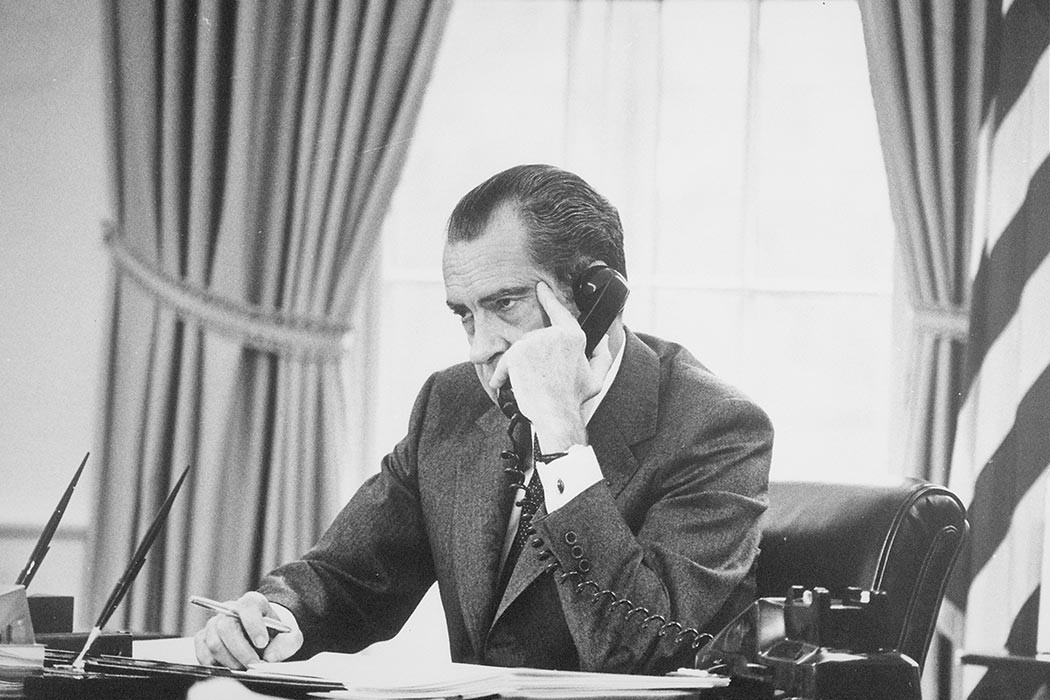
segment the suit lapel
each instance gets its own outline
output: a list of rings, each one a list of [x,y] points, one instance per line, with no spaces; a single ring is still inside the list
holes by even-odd
[[[498,603],[498,607],[492,619],[492,627],[506,609],[529,585],[536,578],[546,569],[548,562],[542,561],[530,552],[523,551],[515,566],[502,597]],[[526,550],[530,546],[526,544]],[[537,518],[542,516],[537,514]]]
[[[630,447],[654,435],[656,430],[659,380],[659,360],[655,353],[631,332],[627,331],[624,355],[618,375],[588,425],[588,436],[609,489],[614,497],[618,496],[640,466]],[[524,553],[517,564],[492,620],[493,625],[513,601],[546,569],[547,563]],[[507,516],[505,514],[500,534],[505,533]]]
[[[454,509],[454,547],[460,603],[468,633],[475,648],[481,650],[485,633],[493,616],[500,557],[514,492],[508,487],[512,480],[504,473],[500,452],[510,446],[506,434],[507,420],[494,406],[481,416],[466,439],[457,446],[450,457],[457,460],[455,466],[457,476]]]
[[[624,355],[618,375],[588,425],[588,436],[613,497],[619,495],[639,466],[631,447],[655,435],[657,424],[660,376],[659,357],[635,335],[627,329]]]

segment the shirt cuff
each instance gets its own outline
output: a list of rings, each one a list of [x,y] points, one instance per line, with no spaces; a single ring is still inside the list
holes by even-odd
[[[568,449],[567,455],[546,464],[536,464],[544,490],[545,508],[548,513],[552,513],[591,486],[603,480],[603,476],[593,449],[590,445],[574,445]]]

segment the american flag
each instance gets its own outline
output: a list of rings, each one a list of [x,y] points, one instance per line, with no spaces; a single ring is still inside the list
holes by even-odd
[[[958,612],[957,642],[967,651],[1030,656],[1038,652],[1050,652],[1050,595],[1040,598],[1041,582],[1050,580],[1050,389],[1050,100],[1048,0],[1017,0],[1003,3],[1001,14],[992,20],[988,94],[982,129],[975,216],[974,269],[967,357],[949,484],[967,502],[972,535],[948,594],[948,609]],[[1039,687],[1016,674],[965,665],[961,685],[962,694],[971,699],[1032,698]]]

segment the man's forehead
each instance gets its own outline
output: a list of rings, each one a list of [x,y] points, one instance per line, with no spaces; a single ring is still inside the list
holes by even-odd
[[[503,294],[533,289],[538,281],[545,278],[542,271],[532,264],[531,260],[517,256],[508,251],[493,250],[486,254],[475,254],[470,248],[459,247],[447,252],[443,269],[446,294],[450,302],[486,299]]]
[[[483,241],[497,241],[505,245],[515,244],[523,246],[527,244],[529,232],[515,205],[509,202],[505,202],[496,206],[485,219],[484,223],[476,235],[466,239],[460,239],[452,242],[452,245],[475,243]]]

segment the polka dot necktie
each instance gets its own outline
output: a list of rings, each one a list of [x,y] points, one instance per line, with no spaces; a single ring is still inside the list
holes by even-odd
[[[517,529],[509,550],[502,572],[498,590],[500,594],[504,591],[523,548],[529,537],[528,531],[533,518],[544,502],[544,493],[538,470],[534,468],[530,479],[521,502],[521,511]],[[533,449],[533,454],[537,454],[539,450],[538,445],[534,440]]]

